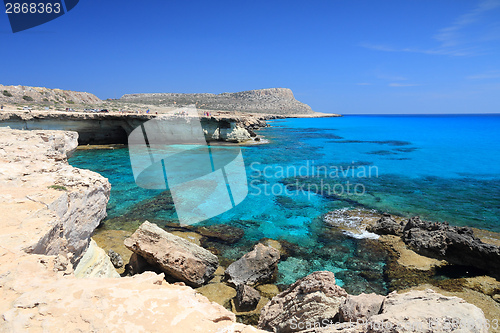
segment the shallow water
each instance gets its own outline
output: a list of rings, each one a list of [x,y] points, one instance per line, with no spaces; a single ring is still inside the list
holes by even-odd
[[[357,207],[378,210],[406,216],[420,215],[425,219],[500,231],[500,133],[500,116],[348,116],[340,118],[310,119],[289,119],[271,122],[272,127],[258,131],[269,140],[270,144],[242,147],[249,186],[249,196],[235,208],[202,223],[209,224],[229,224],[245,230],[244,238],[232,246],[219,245],[221,256],[235,260],[262,238],[282,239],[296,245],[290,256],[279,264],[280,273],[278,283],[289,284],[315,270],[329,270],[335,272],[339,283],[354,293],[375,291],[383,293],[386,289],[383,279],[384,255],[378,252],[372,240],[349,237],[337,229],[326,226],[322,219],[323,215],[332,210]],[[142,189],[135,185],[127,148],[111,150],[78,150],[70,160],[72,165],[93,170],[108,178],[112,188],[105,228],[134,230],[146,219],[162,224],[177,221],[177,216],[168,191]],[[239,149],[225,146],[212,149],[226,150]]]

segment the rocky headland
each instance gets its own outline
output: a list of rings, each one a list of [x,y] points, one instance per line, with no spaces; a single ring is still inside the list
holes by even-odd
[[[125,144],[128,136],[133,129],[152,119],[164,119],[174,116],[184,116],[184,107],[197,108],[201,125],[207,142],[238,143],[263,143],[255,130],[267,126],[266,120],[293,117],[331,117],[340,115],[315,112],[307,105],[296,100],[290,89],[278,88],[255,90],[235,93],[211,94],[176,94],[172,93],[150,94],[128,94],[119,99],[102,100],[90,93],[39,87],[19,86],[0,86],[0,127],[8,126],[14,129],[78,131],[80,145]]]
[[[196,105],[197,108],[205,110],[230,111],[235,111],[249,113],[271,114],[284,116],[303,115],[311,115],[318,114],[311,109],[311,107],[296,100],[292,91],[286,88],[271,88],[267,89],[253,90],[233,93],[223,93],[219,94],[199,93],[190,94],[174,93],[126,94],[119,99],[120,102],[159,105],[167,107],[177,106]]]

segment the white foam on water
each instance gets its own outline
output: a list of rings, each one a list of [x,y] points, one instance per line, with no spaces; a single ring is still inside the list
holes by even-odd
[[[360,233],[356,233],[349,231],[344,231],[344,235],[345,234],[350,237],[358,239],[377,239],[380,237],[377,234],[369,232],[365,230],[360,230]]]

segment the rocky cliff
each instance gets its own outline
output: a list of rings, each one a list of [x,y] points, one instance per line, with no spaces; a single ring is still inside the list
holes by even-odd
[[[98,97],[90,93],[84,92],[78,92],[67,90],[55,89],[51,89],[43,87],[15,86],[8,86],[0,85],[0,104],[28,104],[32,103],[49,105],[60,104],[68,105],[75,104],[97,104],[102,102]]]
[[[260,113],[284,115],[291,115],[314,114],[311,108],[307,105],[296,100],[291,90],[286,88],[272,88],[268,89],[253,90],[233,93],[210,94],[206,93],[189,94],[171,93],[131,94],[123,95],[118,101],[133,103],[139,103],[168,106],[181,106],[194,104],[200,109],[228,111],[236,111],[254,113]]]
[[[31,253],[53,255],[64,253],[71,253],[71,262],[76,263],[88,245],[90,236],[101,220],[106,217],[106,205],[109,198],[110,184],[104,177],[88,170],[81,170],[68,165],[66,159],[77,147],[77,133],[71,132],[43,131],[20,131],[0,129],[0,181],[2,208],[3,235],[0,237],[1,243]]]
[[[13,129],[34,130],[58,130],[78,132],[78,144],[108,144],[127,143],[128,136],[134,129],[147,121],[156,118],[160,119],[169,117],[167,115],[106,113],[65,112],[43,111],[10,111],[0,113],[0,127],[9,127]],[[252,130],[267,125],[260,117],[244,116],[219,115],[208,117],[201,117],[200,120],[207,142],[221,141],[226,142],[243,142],[251,139]]]
[[[118,332],[122,331],[145,332],[236,332],[244,333],[262,332],[251,327],[235,323],[235,315],[187,287],[165,283],[163,275],[149,272],[129,278],[90,278],[77,279],[73,273],[73,268],[87,248],[91,233],[104,217],[110,188],[108,181],[96,173],[71,167],[66,162],[67,156],[77,147],[77,134],[70,132],[46,131],[22,131],[0,128],[0,248],[0,332]],[[91,266],[89,261],[83,270]]]

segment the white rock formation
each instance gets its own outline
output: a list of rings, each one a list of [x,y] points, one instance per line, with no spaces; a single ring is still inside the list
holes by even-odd
[[[74,271],[76,278],[98,277],[119,278],[120,276],[114,267],[105,251],[96,244],[94,240],[91,239],[90,244],[88,248],[85,252]]]

